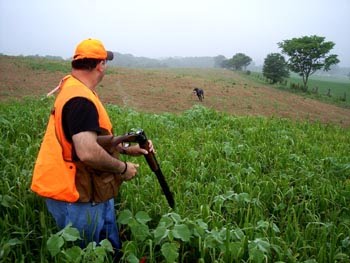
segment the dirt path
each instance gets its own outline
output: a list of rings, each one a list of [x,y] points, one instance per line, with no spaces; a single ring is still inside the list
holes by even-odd
[[[281,117],[301,120],[320,121],[324,123],[333,123],[346,127],[350,127],[350,109],[346,109],[299,96],[294,94],[257,84],[245,79],[231,71],[208,69],[172,69],[156,70],[117,68],[111,68],[98,88],[98,93],[104,102],[133,108],[138,111],[154,113],[170,112],[179,113],[190,108],[197,103],[207,107],[237,115],[257,115]],[[7,63],[3,58],[0,62],[0,101],[27,96],[43,96],[57,85],[59,81],[65,74],[61,72],[50,72],[39,70],[33,70],[24,65],[16,63]],[[195,87],[202,87],[205,91],[205,99],[201,104],[191,90]]]

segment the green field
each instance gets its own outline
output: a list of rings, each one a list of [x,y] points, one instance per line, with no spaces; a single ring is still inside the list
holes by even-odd
[[[235,117],[196,106],[180,115],[170,114],[145,114],[109,105],[107,109],[114,124],[116,134],[122,134],[133,128],[143,128],[156,147],[158,160],[175,196],[176,208],[172,211],[168,206],[155,177],[142,158],[129,158],[142,164],[137,179],[124,184],[118,199],[119,224],[122,229],[124,262],[138,262],[139,258],[146,256],[149,262],[350,262],[350,130],[331,125],[294,121],[278,118],[250,117]],[[109,262],[104,257],[109,244],[98,247],[90,246],[84,251],[74,245],[75,233],[71,228],[59,234],[52,219],[47,213],[43,200],[29,190],[32,170],[45,128],[52,101],[45,98],[0,104],[1,143],[0,148],[1,163],[0,198],[0,262]]]
[[[309,81],[308,84],[309,90],[311,91],[317,87],[318,87],[318,93],[322,95],[326,96],[328,92],[328,89],[330,89],[330,93],[331,97],[338,98],[344,98],[344,94],[346,93],[346,100],[350,105],[350,80],[346,79],[333,78],[329,77],[316,76],[312,76]],[[289,79],[290,82],[298,83],[302,84],[302,82],[300,78],[294,77]]]
[[[295,92],[302,96],[308,97],[314,99],[333,104],[343,107],[348,108],[350,107],[350,80],[347,78],[343,78],[328,76],[311,75],[308,82],[308,92],[304,92],[293,89],[291,87],[292,84],[299,84],[301,87],[303,84],[302,79],[298,75],[293,73],[287,80],[287,82],[283,84],[270,85],[277,88],[292,92]],[[246,76],[249,78],[260,83],[261,84],[268,85],[266,81],[262,75],[262,73],[252,72],[251,76]],[[317,87],[317,93],[314,91]],[[330,95],[328,93],[330,89]]]

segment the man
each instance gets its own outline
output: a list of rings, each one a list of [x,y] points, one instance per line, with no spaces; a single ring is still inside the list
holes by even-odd
[[[71,75],[65,76],[56,89],[59,93],[56,98],[43,141],[37,159],[34,170],[31,189],[39,195],[46,198],[47,207],[60,229],[71,223],[73,227],[77,228],[84,240],[82,246],[93,240],[98,243],[106,237],[117,251],[121,248],[121,244],[115,218],[114,199],[122,182],[133,179],[137,173],[138,164],[118,160],[119,153],[137,156],[149,153],[137,145],[123,148],[121,144],[116,145],[110,144],[107,150],[100,146],[102,140],[113,143],[114,139],[111,122],[106,111],[98,97],[95,89],[103,78],[107,67],[107,60],[113,60],[113,52],[106,51],[101,41],[94,39],[86,39],[77,46],[73,57]],[[153,151],[152,141],[149,141],[151,151]]]

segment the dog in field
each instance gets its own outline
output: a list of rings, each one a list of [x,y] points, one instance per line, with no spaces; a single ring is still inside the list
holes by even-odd
[[[204,90],[200,88],[194,88],[193,90],[193,94],[196,94],[200,102],[201,101],[204,99]]]

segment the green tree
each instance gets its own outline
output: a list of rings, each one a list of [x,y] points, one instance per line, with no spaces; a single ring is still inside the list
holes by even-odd
[[[221,62],[221,67],[224,68],[229,69],[233,69],[231,62],[231,59],[226,59]]]
[[[268,54],[264,61],[263,70],[263,75],[273,83],[281,82],[284,78],[288,78],[289,76],[288,66],[286,62],[284,57],[281,54],[277,53],[270,53],[272,54]]]
[[[242,70],[244,67],[244,69],[251,63],[252,59],[248,56],[242,53],[237,53],[230,59],[230,63],[229,63],[234,70]]]
[[[214,67],[217,68],[223,67],[223,63],[226,59],[225,56],[221,55],[217,55],[219,56],[214,57]]]
[[[295,38],[278,43],[278,47],[282,49],[282,53],[287,55],[290,57],[288,62],[289,68],[292,71],[299,74],[303,80],[303,87],[304,91],[307,91],[307,83],[310,75],[312,75],[315,71],[320,70],[328,71],[330,68],[330,66],[339,63],[337,55],[332,54],[328,55],[328,54],[335,44],[331,41],[325,42],[325,37],[313,35],[314,36],[304,36],[300,38]]]

